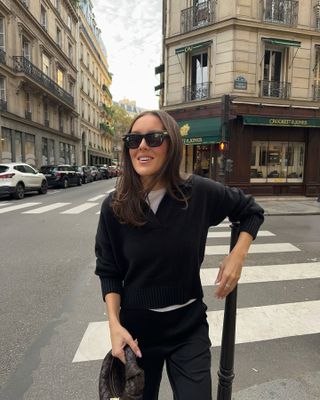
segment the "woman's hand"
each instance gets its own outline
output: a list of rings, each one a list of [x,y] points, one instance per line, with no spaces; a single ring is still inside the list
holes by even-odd
[[[131,348],[134,353],[137,357],[143,357],[137,343],[132,337],[128,331],[118,322],[109,323],[110,331],[110,335],[112,346],[112,355],[120,359],[124,364],[126,363],[124,351],[124,347],[128,344]]]
[[[215,292],[215,296],[219,299],[225,298],[228,294],[232,292],[236,286],[240,278],[243,264],[243,258],[239,257],[235,254],[230,253],[227,257],[224,258],[220,265],[220,267],[215,283],[218,286]]]

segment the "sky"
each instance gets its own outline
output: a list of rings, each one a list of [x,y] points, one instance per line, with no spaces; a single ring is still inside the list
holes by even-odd
[[[109,70],[113,75],[113,80],[110,90],[113,96],[113,100],[117,101],[126,98],[130,100],[135,100],[138,107],[149,109],[158,109],[158,98],[155,94],[154,87],[159,84],[159,75],[155,76],[154,69],[161,63],[162,33],[162,0],[93,0],[93,10],[96,22],[102,33],[102,38],[107,51]]]

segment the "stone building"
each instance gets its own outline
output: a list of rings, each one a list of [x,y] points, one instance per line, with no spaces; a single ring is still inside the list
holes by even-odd
[[[0,7],[0,162],[23,161],[37,167],[44,164],[55,163],[75,163],[80,157],[79,150],[80,136],[76,128],[78,119],[76,90],[77,74],[77,47],[78,17],[74,3],[69,0],[41,0],[37,2],[28,0],[0,0]]]
[[[320,72],[320,1],[308,0],[206,0],[163,0],[163,64],[155,68],[161,77],[160,85],[156,89],[160,91],[161,107],[173,115],[180,124],[185,145],[183,167],[186,172],[191,172],[198,168],[203,175],[240,187],[250,193],[264,195],[317,195],[320,190]],[[233,167],[230,173],[230,161],[225,171],[225,159],[233,160]],[[223,154],[217,144],[223,140],[226,144]]]
[[[83,164],[95,165],[98,164],[106,164],[110,165],[113,157],[113,150],[114,132],[111,122],[111,114],[112,96],[109,89],[112,79],[112,77],[108,69],[107,57],[105,48],[101,38],[101,32],[96,24],[91,1],[85,0],[81,0],[79,9],[80,27],[80,38],[79,42],[80,62],[79,92],[80,98],[80,125],[82,156]]]

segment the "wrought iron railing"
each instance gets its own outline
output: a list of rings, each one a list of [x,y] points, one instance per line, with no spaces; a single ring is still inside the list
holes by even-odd
[[[210,86],[211,82],[206,82],[204,83],[198,84],[184,87],[183,90],[184,101],[189,102],[189,101],[206,99],[210,97]]]
[[[4,50],[0,49],[0,63],[2,64],[6,64],[6,52]]]
[[[181,33],[185,33],[214,23],[215,21],[215,6],[216,0],[207,0],[191,7],[185,9],[181,11]]]
[[[286,99],[290,97],[290,94],[291,84],[287,82],[272,81],[262,80],[260,81],[261,95],[263,97],[273,97],[277,98]]]
[[[319,0],[315,6],[314,5],[313,11],[314,9],[315,21],[315,26],[316,30],[320,31],[320,2]]]
[[[313,86],[313,100],[319,101],[320,99],[320,86]]]
[[[263,20],[266,22],[288,25],[293,26],[297,25],[298,20],[298,16],[299,0],[265,0],[265,6],[263,16]]]
[[[0,99],[0,111],[7,111],[7,101]]]
[[[47,119],[44,120],[44,125],[47,127],[51,126],[50,125],[50,121]]]
[[[32,120],[32,112],[28,111],[25,111],[25,119],[30,120]]]
[[[64,101],[70,105],[74,107],[74,98],[67,92],[49,77],[33,64],[29,60],[22,56],[13,56],[13,67],[16,72],[22,72],[29,76],[39,84]]]

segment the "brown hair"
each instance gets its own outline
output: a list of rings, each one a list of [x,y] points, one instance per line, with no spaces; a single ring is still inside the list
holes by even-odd
[[[151,111],[145,111],[136,116],[129,127],[129,134],[136,120],[148,114],[154,115],[159,118],[163,125],[164,129],[169,135],[169,142],[167,156],[166,160],[162,168],[153,177],[147,187],[143,187],[140,177],[134,169],[131,160],[128,148],[123,143],[122,152],[122,165],[123,171],[117,181],[115,194],[113,195],[112,208],[114,213],[121,223],[127,223],[136,226],[140,226],[145,224],[146,220],[144,211],[145,207],[145,199],[148,194],[158,182],[163,181],[169,194],[176,199],[183,201],[187,207],[187,199],[180,186],[185,180],[180,174],[180,166],[182,158],[182,149],[183,145],[179,127],[177,123],[169,114],[162,110],[155,110]]]

